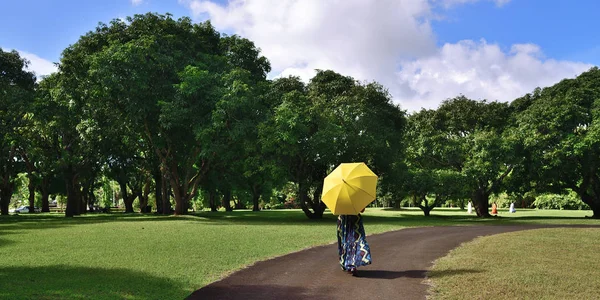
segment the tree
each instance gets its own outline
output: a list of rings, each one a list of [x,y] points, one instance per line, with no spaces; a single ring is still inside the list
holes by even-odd
[[[321,218],[326,207],[320,200],[323,181],[328,172],[343,162],[362,161],[371,166],[382,178],[389,174],[390,179],[394,178],[391,166],[396,159],[401,159],[401,145],[405,121],[404,114],[397,106],[392,104],[389,94],[378,83],[360,84],[350,77],[340,75],[332,71],[319,71],[306,86],[298,78],[292,77],[279,79],[273,82],[269,96],[274,98],[275,107],[271,121],[262,129],[261,138],[266,148],[270,150],[284,168],[289,179],[297,184],[300,206],[309,218]]]
[[[530,98],[529,105],[518,115],[517,120],[519,133],[518,138],[523,141],[525,149],[529,155],[527,162],[519,171],[522,176],[532,182],[532,187],[539,192],[547,192],[560,193],[569,189],[575,192],[593,211],[593,218],[600,218],[600,70],[595,67],[573,79],[566,79],[553,86],[536,91]]]
[[[259,211],[259,200],[263,190],[270,184],[271,178],[269,172],[270,160],[263,155],[262,147],[258,142],[258,127],[268,118],[269,104],[264,98],[264,93],[267,87],[265,75],[270,69],[264,58],[258,56],[258,51],[250,41],[235,36],[222,39],[222,47],[229,62],[234,69],[223,77],[224,86],[229,87],[215,105],[212,115],[211,136],[213,137],[210,147],[215,154],[212,160],[212,167],[207,176],[212,178],[205,181],[204,186],[211,192],[218,190],[223,194],[223,203],[227,210],[231,210],[229,203],[232,189],[242,190],[247,189],[252,195],[253,211]],[[211,210],[215,210],[216,200],[211,202]]]
[[[460,173],[465,181],[465,186],[469,188],[471,196],[478,217],[489,217],[489,196],[500,191],[504,180],[519,162],[519,158],[515,154],[516,143],[510,137],[510,123],[511,109],[507,103],[480,101],[471,100],[461,96],[451,99],[445,100],[435,112],[434,117],[435,126],[439,131],[434,144],[429,151],[433,153],[439,152],[443,160],[439,161],[450,169]]]
[[[15,176],[23,169],[23,164],[18,152],[18,147],[23,143],[20,133],[25,125],[25,118],[33,101],[36,81],[35,75],[31,72],[26,71],[29,62],[21,57],[16,51],[6,52],[0,48],[0,151],[1,155],[0,162],[0,211],[2,215],[7,215],[10,202],[15,186],[14,183]]]
[[[213,140],[212,116],[218,102],[233,88],[236,81],[227,79],[241,70],[245,70],[255,76],[266,78],[266,74],[270,69],[268,62],[249,41],[239,38],[231,38],[225,44],[219,33],[207,22],[193,25],[189,18],[173,19],[168,15],[148,14],[129,17],[126,21],[114,20],[108,25],[102,24],[87,34],[63,53],[61,67],[75,88],[69,90],[71,95],[94,110],[98,105],[110,107],[123,118],[123,122],[137,129],[145,144],[149,145],[159,164],[163,205],[167,205],[167,182],[176,202],[175,214],[186,214],[190,199],[197,194],[199,184],[210,168],[217,153],[211,147]]]
[[[436,117],[436,110],[422,110],[409,116],[408,121],[408,129],[405,137],[406,149],[406,161],[409,171],[404,187],[408,192],[414,205],[422,209],[425,216],[429,216],[432,209],[442,204],[447,200],[452,198],[457,199],[468,197],[468,192],[465,188],[467,182],[463,174],[458,170],[457,165],[461,156],[456,140],[448,140],[441,121]],[[430,202],[429,198],[433,198],[433,202]]]
[[[40,123],[38,128],[46,136],[44,153],[38,163],[43,164],[42,168],[49,188],[52,184],[53,173],[59,174],[63,181],[67,198],[67,206],[65,210],[65,216],[70,217],[80,214],[86,210],[84,199],[89,196],[89,186],[93,181],[99,169],[100,160],[97,149],[94,144],[95,137],[88,135],[84,119],[84,111],[82,103],[73,99],[69,92],[73,87],[63,72],[57,72],[43,79],[40,83],[36,93],[36,107],[35,120]],[[82,185],[87,185],[87,191],[82,191]]]

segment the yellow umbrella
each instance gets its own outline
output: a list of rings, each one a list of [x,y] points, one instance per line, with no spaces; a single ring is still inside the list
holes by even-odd
[[[356,215],[375,199],[376,193],[377,175],[371,171],[365,163],[342,163],[325,178],[322,195],[322,200],[332,212],[335,215]]]

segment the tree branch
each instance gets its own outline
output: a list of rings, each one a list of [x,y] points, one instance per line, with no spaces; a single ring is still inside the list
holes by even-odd
[[[488,194],[496,188],[498,184],[500,184],[507,175],[513,170],[514,166],[515,165],[509,165],[509,166],[501,176],[495,180],[494,181],[490,187],[486,192]]]

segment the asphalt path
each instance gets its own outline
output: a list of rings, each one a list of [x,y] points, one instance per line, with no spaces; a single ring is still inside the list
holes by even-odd
[[[516,225],[491,225],[487,226],[454,226],[412,228],[368,236],[366,241],[370,244],[373,264],[359,268],[358,276],[354,277],[343,272],[338,263],[336,244],[321,246],[289,254],[265,261],[258,262],[227,277],[204,287],[191,294],[187,299],[221,299],[225,300],[280,299],[294,300],[299,299],[323,300],[346,299],[426,299],[427,289],[426,273],[431,267],[435,260],[446,255],[450,250],[477,237],[523,230],[553,227],[572,227],[570,226]],[[452,272],[475,272],[472,270],[460,269]]]

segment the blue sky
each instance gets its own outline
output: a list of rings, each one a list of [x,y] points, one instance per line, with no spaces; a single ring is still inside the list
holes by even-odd
[[[3,16],[0,20],[0,46],[15,48],[35,54],[45,59],[53,61],[58,61],[60,54],[64,48],[76,42],[81,35],[95,28],[98,22],[107,22],[112,19],[150,11],[164,13],[169,12],[176,16],[182,16],[188,14],[187,10],[176,1],[150,1],[136,5],[127,0],[28,0],[3,0],[0,5],[0,10]]]
[[[462,93],[473,97],[499,99],[510,90],[510,97],[528,92],[537,86],[550,84],[565,77],[572,77],[594,65],[600,65],[600,39],[597,30],[600,26],[600,19],[596,15],[600,9],[600,1],[584,0],[383,0],[374,1],[350,0],[341,1],[329,0],[251,0],[233,5],[227,1],[177,0],[141,0],[140,4],[128,0],[3,0],[0,4],[0,46],[5,50],[14,48],[28,55],[34,69],[42,70],[40,61],[58,62],[61,51],[100,22],[146,12],[172,13],[175,17],[191,16],[196,22],[210,18],[220,31],[240,34],[253,40],[273,63],[274,75],[296,74],[308,78],[314,68],[330,68],[366,80],[378,80],[389,88],[395,99],[410,108],[430,107],[454,93]],[[293,31],[271,32],[276,25],[297,26]],[[343,28],[358,25],[368,30],[363,34]],[[520,68],[525,64],[533,70],[525,75]],[[338,41],[351,51],[332,45],[332,40]],[[283,3],[294,10],[276,10]],[[412,57],[410,62],[400,57]],[[302,15],[294,11],[305,10]]]
[[[595,64],[600,64],[600,34],[596,33],[600,25],[600,19],[597,14],[600,10],[600,1],[590,0],[514,0],[498,8],[490,2],[479,2],[468,5],[458,6],[444,12],[446,20],[435,23],[435,30],[440,42],[454,42],[464,39],[477,39],[484,38],[490,42],[496,42],[505,47],[517,43],[534,43],[540,46],[548,57],[567,60],[578,60]]]

